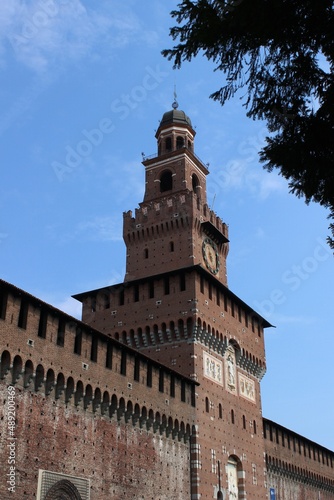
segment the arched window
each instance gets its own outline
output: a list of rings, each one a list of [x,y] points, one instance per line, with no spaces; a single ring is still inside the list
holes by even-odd
[[[198,189],[200,185],[198,177],[194,174],[192,176],[192,188],[195,194],[198,194]]]
[[[167,151],[171,151],[172,149],[172,141],[171,137],[167,137],[165,143],[166,152]]]
[[[173,185],[172,173],[168,170],[169,171],[165,171],[161,174],[160,181],[160,192],[164,192],[172,189]]]
[[[183,148],[184,146],[184,138],[180,136],[178,136],[176,140],[176,145],[177,149]]]

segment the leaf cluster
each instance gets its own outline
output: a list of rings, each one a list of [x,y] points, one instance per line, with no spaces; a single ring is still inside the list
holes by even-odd
[[[269,133],[264,147],[260,152],[260,159],[267,170],[279,169],[281,175],[288,179],[290,190],[308,203],[313,200],[330,209],[330,219],[334,214],[334,24],[333,0],[183,0],[171,14],[178,24],[169,30],[173,40],[178,42],[173,48],[164,50],[163,55],[174,62],[174,67],[179,68],[184,61],[189,61],[200,53],[214,63],[215,70],[223,73],[222,86],[209,97],[223,104],[244,88],[244,103],[248,118],[266,120]],[[334,249],[334,240],[329,238],[330,242]],[[329,227],[334,230],[333,224]]]

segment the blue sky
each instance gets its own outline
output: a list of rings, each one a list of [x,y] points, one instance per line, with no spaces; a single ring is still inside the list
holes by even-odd
[[[263,415],[329,448],[334,450],[333,422],[334,418],[332,352],[334,347],[332,320],[333,257],[326,243],[328,223],[326,210],[314,204],[308,206],[289,193],[286,181],[275,173],[266,173],[258,161],[257,152],[264,143],[265,124],[247,119],[240,99],[236,98],[223,108],[208,98],[220,86],[222,75],[213,71],[213,66],[201,57],[175,71],[159,52],[172,45],[168,28],[174,24],[168,13],[178,4],[173,0],[128,1],[56,0],[3,0],[0,14],[0,40],[1,102],[0,131],[2,173],[0,187],[0,230],[1,278],[76,316],[80,316],[80,304],[70,298],[72,294],[123,281],[125,270],[125,247],[122,240],[122,212],[135,208],[144,196],[144,168],[141,163],[141,153],[148,155],[156,152],[155,132],[163,113],[171,108],[175,84],[180,107],[189,115],[196,130],[195,152],[209,167],[208,202],[229,226],[231,244],[228,265],[229,288],[276,326],[266,332],[267,372],[262,383]]]

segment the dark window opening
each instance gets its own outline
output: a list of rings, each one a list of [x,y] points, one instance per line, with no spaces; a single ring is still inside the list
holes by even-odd
[[[191,404],[194,408],[196,405],[196,395],[195,386],[192,386],[191,389]]]
[[[233,408],[231,411],[231,423],[234,424],[235,422],[235,416]]]
[[[113,347],[112,345],[109,341],[107,344],[106,361],[106,368],[112,369],[112,365]]]
[[[172,172],[170,171],[167,171],[163,172],[160,178],[160,192],[164,192],[167,191],[172,190],[173,184]]]
[[[125,351],[122,351],[121,354],[121,364],[120,373],[125,376],[126,374],[127,356]]]
[[[147,259],[148,259],[149,253],[148,249],[146,247],[144,250],[144,258]]]
[[[170,252],[174,252],[174,242],[170,242],[169,246],[170,250]]]
[[[179,149],[184,147],[184,138],[180,136],[178,136],[176,140],[176,148]]]
[[[140,379],[140,361],[138,357],[135,357],[134,372],[134,379],[135,381],[139,381]]]
[[[167,137],[165,143],[166,151],[171,151],[172,149],[172,141],[171,137]]]
[[[109,309],[110,307],[110,296],[108,294],[104,294],[102,297],[101,303],[102,301],[102,307],[105,309]]]
[[[82,330],[78,327],[77,326],[76,331],[74,345],[74,353],[81,355],[82,343]]]
[[[184,380],[182,380],[181,383],[181,401],[184,402],[186,401],[186,385]]]
[[[124,289],[122,289],[119,294],[119,304],[120,306],[124,305]]]
[[[150,281],[148,285],[149,287],[149,298],[154,298],[154,282],[152,281]]]
[[[209,400],[206,396],[205,401],[205,410],[208,414],[210,407]]]
[[[171,397],[175,397],[175,376],[173,375],[171,375],[170,382],[170,395]]]
[[[38,329],[38,337],[45,338],[46,338],[47,321],[48,315],[47,311],[43,309],[41,309],[40,312],[39,324]]]
[[[164,278],[164,291],[165,295],[168,295],[170,292],[170,283],[169,278],[168,276]]]
[[[149,362],[147,365],[147,377],[146,384],[148,387],[152,387],[152,366]]]
[[[29,306],[28,302],[21,300],[18,322],[18,327],[25,329],[26,329],[27,325],[28,308]]]
[[[195,194],[198,194],[198,188],[200,184],[199,181],[198,177],[194,174],[192,176],[192,188]]]
[[[159,372],[159,390],[160,392],[164,392],[164,373],[163,369],[160,369]]]
[[[96,312],[96,297],[92,297],[94,298],[91,298],[91,310],[92,312]]]
[[[98,344],[98,338],[94,336],[92,337],[91,348],[91,353],[90,357],[91,361],[96,362],[97,362]]]
[[[65,333],[65,328],[66,324],[64,320],[63,319],[59,319],[58,325],[57,338],[57,345],[63,347],[64,347]]]
[[[243,420],[243,429],[246,429],[246,418],[244,414],[242,418]]]
[[[185,275],[186,274],[182,273],[180,275],[180,291],[185,291],[186,289],[186,282]]]
[[[2,291],[0,294],[0,319],[1,319],[5,320],[7,307],[8,295],[6,292]]]
[[[219,418],[222,419],[223,417],[222,405],[220,403],[219,405]]]

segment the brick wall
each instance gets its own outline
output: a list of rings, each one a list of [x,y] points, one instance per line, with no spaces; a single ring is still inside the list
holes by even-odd
[[[11,498],[36,499],[38,473],[39,469],[90,479],[91,500],[134,498],[148,500],[189,498],[190,485],[189,454],[189,443],[155,432],[130,421],[126,424],[124,418],[118,420],[116,416],[111,419],[73,405],[57,401],[53,397],[25,390],[19,385],[15,385],[15,397],[17,425],[15,431],[16,441],[15,458],[16,478],[15,495],[11,495],[8,490],[8,485],[4,479],[9,470],[8,457],[9,457],[7,419],[3,414],[7,403],[7,385],[2,382],[0,388],[0,396],[5,405],[1,409],[1,467],[0,498],[4,500]]]
[[[276,491],[276,499],[285,500],[295,498],[302,500],[329,500],[334,498],[334,453],[327,449],[269,420],[264,419],[264,441],[268,474],[267,477],[268,487]]]

